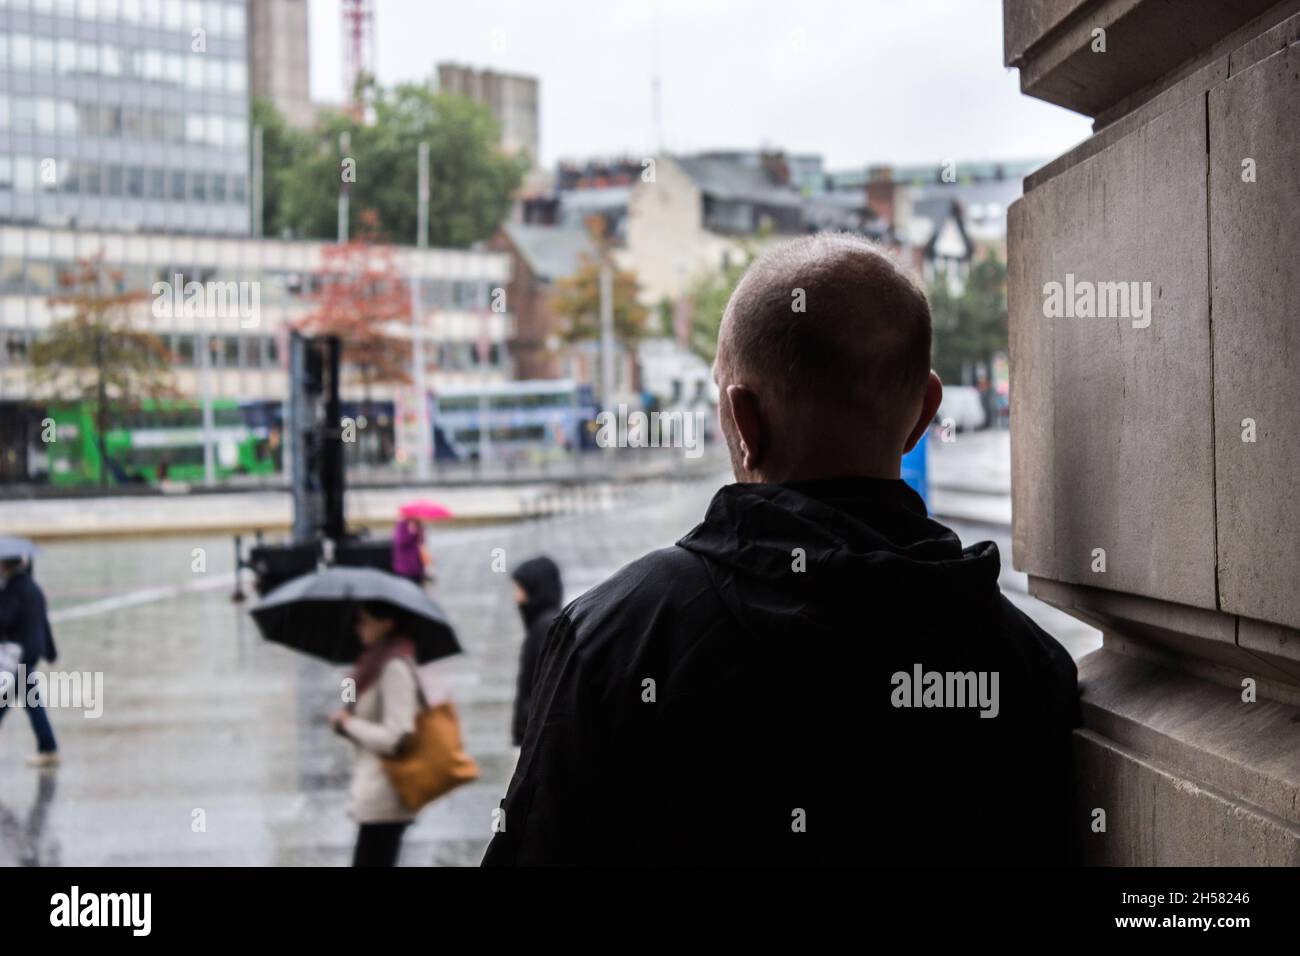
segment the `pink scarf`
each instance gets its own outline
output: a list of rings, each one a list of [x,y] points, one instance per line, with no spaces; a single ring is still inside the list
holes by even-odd
[[[395,635],[386,638],[378,643],[365,649],[358,660],[352,676],[356,684],[357,697],[377,680],[390,659],[401,656],[408,658],[414,663],[415,651],[414,644],[407,638]]]

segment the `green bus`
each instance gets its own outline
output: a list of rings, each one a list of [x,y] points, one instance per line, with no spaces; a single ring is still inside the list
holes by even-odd
[[[108,484],[152,483],[164,480],[203,481],[205,473],[201,406],[193,401],[144,401],[132,408],[111,411],[101,452],[91,404],[86,402],[52,407],[47,411],[55,426],[55,441],[47,445],[50,484],[64,487],[101,484],[106,474]],[[220,399],[212,401],[213,425],[212,441],[215,477],[221,479],[237,474],[267,475],[278,470],[279,429],[264,422],[258,424],[236,400]]]

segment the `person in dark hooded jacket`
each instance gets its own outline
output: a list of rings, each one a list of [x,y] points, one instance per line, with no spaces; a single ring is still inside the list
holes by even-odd
[[[900,269],[863,239],[820,234],[771,247],[748,269],[723,314],[714,373],[720,392],[719,418],[737,481],[717,492],[701,524],[672,546],[637,560],[566,607],[552,627],[539,667],[523,749],[483,864],[1031,865],[1069,862],[1070,740],[1078,718],[1075,666],[1065,650],[999,593],[1000,555],[991,541],[964,548],[955,533],[927,516],[923,500],[899,478],[901,456],[923,438],[941,400],[942,386],[930,369],[930,313],[924,295]]]
[[[517,567],[512,576],[516,586],[515,598],[524,624],[525,635],[521,650],[512,725],[512,736],[515,746],[522,745],[530,711],[538,659],[547,633],[562,604],[563,594],[560,571],[555,562],[547,557],[541,556],[525,561]]]
[[[59,759],[56,739],[48,716],[39,695],[41,690],[36,669],[42,660],[53,662],[58,658],[49,621],[43,591],[33,578],[27,560],[19,558],[0,561],[0,574],[4,579],[4,586],[0,593],[0,641],[10,641],[21,645],[20,663],[25,686],[16,687],[16,692],[24,694],[23,706],[37,740],[37,753],[26,761],[32,766],[46,768],[57,766]],[[0,720],[10,708],[0,703]]]

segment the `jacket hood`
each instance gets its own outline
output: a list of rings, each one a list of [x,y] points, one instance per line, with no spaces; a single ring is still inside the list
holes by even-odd
[[[702,523],[679,541],[679,546],[707,560],[724,603],[747,625],[769,631],[799,623],[831,626],[855,613],[866,614],[878,602],[917,601],[916,614],[925,615],[927,606],[951,596],[996,598],[1000,561],[996,545],[988,541],[963,549],[957,534],[926,516],[923,500],[900,479],[845,478],[783,484],[731,484],[717,491]]]
[[[563,595],[562,583],[559,568],[553,560],[543,555],[521,563],[512,574],[512,578],[523,590],[529,599],[519,606],[526,628],[543,613],[549,610],[556,610],[561,606]]]

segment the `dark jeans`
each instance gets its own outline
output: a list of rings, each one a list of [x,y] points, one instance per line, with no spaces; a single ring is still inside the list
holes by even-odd
[[[23,708],[26,712],[37,739],[39,753],[52,753],[57,751],[57,745],[51,724],[43,706],[43,702],[37,697],[34,706],[32,702],[32,687],[36,684],[37,674],[29,669],[27,676],[27,690],[23,692]],[[0,722],[11,707],[7,706],[0,706]],[[16,688],[13,693],[20,693]]]
[[[352,863],[352,867],[392,867],[396,866],[404,833],[409,824],[405,822],[387,822],[383,823],[366,823],[360,825]]]

